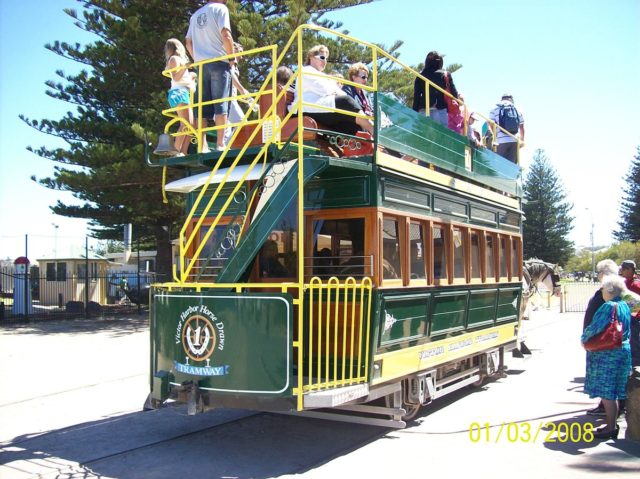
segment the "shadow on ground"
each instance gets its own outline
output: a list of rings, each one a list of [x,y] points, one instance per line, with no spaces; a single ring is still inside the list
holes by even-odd
[[[334,458],[351,452],[386,434],[389,429],[265,413],[255,414],[247,411],[217,410],[194,416],[187,416],[184,408],[166,408],[162,410],[137,413],[50,432],[36,437],[22,436],[3,448],[0,457],[0,474],[11,471],[32,472],[43,475],[59,475],[72,477],[93,475],[123,478],[145,478],[184,477],[191,471],[207,471],[206,477],[265,478],[306,472]]]
[[[49,335],[63,333],[67,334],[84,333],[111,333],[116,336],[147,330],[149,326],[148,314],[144,313],[141,315],[135,314],[119,317],[111,317],[100,319],[93,318],[85,319],[59,319],[37,320],[17,323],[5,324],[0,324],[0,335],[35,334],[44,334]]]

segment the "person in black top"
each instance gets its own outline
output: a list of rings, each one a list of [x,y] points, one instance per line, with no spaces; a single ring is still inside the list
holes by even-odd
[[[601,288],[598,288],[589,301],[586,309],[583,321],[583,332],[592,321],[595,313],[601,305],[605,303]],[[613,260],[607,259],[599,262],[596,266],[597,280],[601,281],[604,276],[611,274],[617,274],[618,270],[618,266]],[[597,416],[605,416],[605,410],[602,401],[596,407],[587,411],[587,414]],[[623,402],[620,407],[620,411],[624,406]]]
[[[425,60],[425,65],[420,74],[428,80],[442,89],[446,91],[446,86],[445,73],[449,78],[450,93],[458,99],[459,95],[450,73],[443,70],[443,57],[436,51],[430,51]],[[429,114],[430,118],[445,126],[448,126],[448,117],[447,106],[443,93],[429,84]],[[426,113],[426,93],[424,80],[420,78],[416,78],[414,85],[414,92],[413,109],[421,113]]]
[[[587,306],[584,317],[583,324],[583,332],[591,322],[596,311],[604,302],[601,289],[598,289],[590,299]]]
[[[585,313],[583,323],[583,332],[591,322],[596,311],[604,302],[601,289],[597,290],[589,301]],[[596,271],[598,282],[606,275],[611,274],[617,274],[619,268],[613,260],[607,259],[609,260],[603,260],[597,263]]]

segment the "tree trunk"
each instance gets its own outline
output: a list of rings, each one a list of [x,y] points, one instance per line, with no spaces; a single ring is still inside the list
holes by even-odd
[[[172,250],[170,228],[165,226],[158,225],[155,229],[156,247],[156,264],[157,282],[172,281]]]

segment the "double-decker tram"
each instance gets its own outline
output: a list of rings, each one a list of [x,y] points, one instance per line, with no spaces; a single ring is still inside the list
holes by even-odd
[[[377,64],[384,57],[427,83],[426,79],[375,46],[316,26],[301,26],[279,52],[275,46],[241,52],[238,56],[260,55],[272,65],[259,91],[235,98],[250,99],[258,106],[232,127],[236,128],[226,149],[202,154],[203,134],[221,133],[220,127],[186,126],[185,131],[197,144],[197,153],[173,157],[171,147],[158,148],[167,156],[147,160],[151,166],[182,169],[184,177],[162,185],[167,192],[186,195],[186,219],[177,240],[173,281],[153,286],[151,294],[151,404],[156,408],[169,399],[188,403],[190,413],[220,407],[289,412],[400,428],[431,400],[503,372],[505,354],[517,346],[522,277],[522,248],[519,167],[487,148],[473,147],[466,137],[439,124],[379,90]],[[373,135],[334,132],[306,115],[295,116],[291,111],[301,111],[302,101],[289,110],[290,88],[304,89],[303,60],[309,34],[336,36],[359,45],[372,66],[370,86],[363,86],[374,98]],[[293,76],[285,86],[276,84],[275,69],[294,58]],[[176,108],[163,111],[170,119],[164,132],[175,137]],[[196,96],[192,105],[196,112],[204,103]],[[197,73],[205,61],[193,65]]]

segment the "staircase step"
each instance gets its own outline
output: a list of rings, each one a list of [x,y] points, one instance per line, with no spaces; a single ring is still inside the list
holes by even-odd
[[[356,385],[342,387],[316,392],[308,393],[304,395],[304,408],[322,408],[335,407],[365,396],[369,395],[369,385],[365,383]]]

